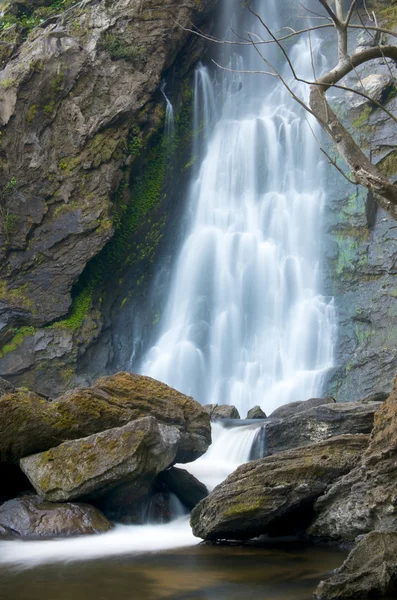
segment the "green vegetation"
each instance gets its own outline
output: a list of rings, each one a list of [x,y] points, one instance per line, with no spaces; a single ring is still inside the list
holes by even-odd
[[[34,335],[35,327],[22,327],[18,329],[13,329],[12,331],[14,335],[10,341],[1,348],[0,353],[0,358],[2,358],[8,353],[16,350],[22,343],[26,336]]]
[[[4,15],[0,18],[0,33],[16,26],[22,30],[25,36],[37,26],[43,23],[48,19],[66,10],[76,4],[77,4],[76,0],[55,0],[49,7],[39,7],[33,11],[26,11],[16,15],[9,14],[6,10]]]
[[[146,60],[147,54],[146,49],[140,46],[130,45],[126,44],[120,37],[113,33],[106,33],[100,42],[99,47],[103,50],[107,51],[112,59],[115,60],[124,59],[131,62],[136,62],[142,60]]]

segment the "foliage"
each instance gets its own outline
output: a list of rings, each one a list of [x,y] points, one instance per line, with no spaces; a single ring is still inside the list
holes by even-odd
[[[129,45],[124,42],[122,38],[112,33],[106,33],[100,42],[99,47],[109,53],[110,57],[114,60],[124,59],[128,61],[133,62],[146,59],[146,49],[142,47],[133,45]]]

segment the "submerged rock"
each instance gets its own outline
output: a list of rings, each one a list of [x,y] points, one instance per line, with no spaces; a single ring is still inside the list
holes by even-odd
[[[383,404],[379,403],[363,404],[359,402],[343,403],[332,403],[322,404],[301,412],[293,416],[275,421],[271,421],[266,424],[266,454],[271,454],[298,447],[323,441],[332,437],[347,434],[369,434],[373,428],[375,411]]]
[[[266,415],[259,405],[250,409],[247,414],[247,419],[266,419],[267,417]]]
[[[191,521],[194,535],[207,540],[232,539],[247,539],[282,528],[284,533],[288,524],[291,531],[305,527],[303,516],[310,514],[313,503],[335,479],[351,470],[356,464],[368,444],[368,435],[343,435],[320,443],[286,452],[242,465],[235,471],[206,498],[200,502],[192,512]]]
[[[306,411],[314,407],[321,406],[325,404],[332,404],[336,402],[333,397],[325,397],[323,398],[312,398],[305,401],[299,401],[288,403],[279,407],[271,413],[270,418],[287,418]]]
[[[315,508],[318,516],[309,530],[309,534],[317,538],[336,541],[353,541],[358,535],[375,530],[397,530],[397,473],[396,469],[397,451],[397,379],[395,379],[392,392],[388,399],[375,414],[375,424],[371,438],[371,442],[361,461],[351,472],[334,484],[316,504]]]
[[[371,598],[381,596],[397,590],[397,533],[389,531],[378,531],[367,534],[351,552],[341,568],[336,570],[329,580],[321,581],[313,597],[317,600],[338,600]]]
[[[81,503],[66,503],[60,504],[48,502],[37,496],[26,496],[21,498],[11,500],[0,506],[0,536],[16,536],[24,538],[43,538],[65,536],[71,536],[103,533],[111,529],[112,525],[99,510],[87,504]]]
[[[205,411],[209,414],[212,420],[223,419],[240,419],[239,413],[236,407],[232,405],[226,405],[210,404],[203,407]]]
[[[134,485],[136,491],[151,484],[157,474],[171,465],[175,459],[180,436],[177,428],[160,424],[152,417],[144,417],[119,428],[111,429],[82,439],[66,442],[46,452],[29,456],[21,460],[21,468],[28,477],[38,494],[53,502],[70,500],[89,496],[102,495],[123,484]]]
[[[62,441],[85,437],[98,432],[117,427],[144,416],[153,416],[161,423],[173,425],[177,428],[180,434],[177,457],[177,462],[190,462],[202,455],[207,449],[211,441],[210,418],[200,404],[189,397],[152,378],[124,373],[98,379],[91,387],[74,390],[50,402],[31,392],[17,392],[3,396],[0,400],[0,462],[15,462],[27,455],[47,450],[58,445]]]
[[[157,479],[161,482],[165,484],[169,491],[175,494],[180,501],[190,510],[191,510],[204,498],[208,495],[208,491],[205,485],[195,478],[194,476],[184,469],[172,467],[159,475]]]

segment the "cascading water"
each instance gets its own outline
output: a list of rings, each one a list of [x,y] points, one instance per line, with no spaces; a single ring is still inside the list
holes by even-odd
[[[259,75],[242,75],[242,70],[259,68],[251,47],[251,57],[231,56],[228,65],[241,74],[223,75],[223,86],[215,86],[205,68],[198,69],[195,81],[195,128],[199,128],[200,120],[213,127],[202,163],[191,186],[189,210],[191,214],[190,227],[173,270],[168,300],[162,317],[159,337],[144,359],[140,371],[194,397],[202,403],[235,404],[242,415],[257,403],[267,412],[289,401],[302,400],[320,393],[324,375],[333,364],[334,318],[333,304],[320,294],[319,283],[321,226],[324,194],[320,152],[313,134],[319,128],[310,115],[306,115],[280,82],[267,81],[267,89]],[[308,80],[312,75],[309,43],[303,39],[293,47],[290,55],[297,71]],[[305,95],[308,89],[292,82],[295,92]],[[247,24],[247,30],[253,31],[258,25],[255,19]],[[319,54],[318,40],[312,38],[315,53]],[[272,15],[277,15],[277,8],[273,5]]]

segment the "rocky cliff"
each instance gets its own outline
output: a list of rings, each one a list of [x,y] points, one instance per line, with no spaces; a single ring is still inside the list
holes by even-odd
[[[172,70],[174,93],[180,109],[177,119],[177,134],[179,143],[187,135],[190,92],[188,76],[190,67],[202,55],[203,45],[198,37],[190,35],[183,27],[204,26],[218,0],[85,0],[81,2],[32,2],[11,2],[1,22],[0,123],[1,127],[0,220],[0,372],[10,379],[48,394],[64,389],[75,381],[76,362],[101,333],[105,319],[106,289],[116,292],[121,285],[126,265],[131,269],[139,263],[138,271],[134,275],[135,283],[148,269],[167,219],[166,174],[171,170],[163,138],[165,101],[159,89],[162,78]],[[189,157],[179,157],[188,164]]]

